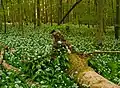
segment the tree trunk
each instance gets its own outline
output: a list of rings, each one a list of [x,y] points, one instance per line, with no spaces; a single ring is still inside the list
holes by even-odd
[[[120,0],[116,0],[116,19],[115,32],[115,39],[118,40],[119,39],[119,35],[120,25]]]
[[[49,1],[45,0],[45,25],[48,21],[48,2]]]
[[[21,3],[20,8],[20,13],[21,11],[20,18],[21,23],[20,21],[21,25],[20,24],[21,27],[23,37],[24,35],[24,21],[23,23],[24,16],[23,5]]]
[[[0,33],[2,30],[2,14],[0,14]],[[2,0],[0,0],[0,12],[2,12]]]
[[[37,26],[40,26],[40,2],[41,1],[37,0]]]
[[[90,17],[90,0],[88,2],[88,13]],[[90,20],[88,18],[88,28],[90,28]]]
[[[59,23],[62,18],[62,0],[59,0],[58,5],[58,25]]]
[[[69,0],[67,0],[67,12],[69,9]],[[70,22],[69,21],[69,14],[66,18],[66,23]]]
[[[7,29],[6,20],[6,16],[5,9],[4,5],[3,0],[1,0],[2,8],[3,8],[4,20],[4,33],[6,33]]]
[[[73,11],[72,23],[75,24],[76,24],[76,6]],[[73,1],[74,3],[74,0]],[[76,1],[77,3],[77,0]]]
[[[15,17],[14,6],[12,2],[11,1],[11,6],[10,10],[11,18],[12,25],[14,28],[15,24],[14,22],[15,20],[14,21]]]
[[[44,7],[45,9],[44,4],[44,0],[42,0],[42,22],[45,23],[45,16],[44,11],[45,13],[44,9],[45,11]]]
[[[106,79],[97,73],[90,67],[88,66],[87,62],[87,58],[81,58],[83,57],[76,54],[69,54],[69,62],[71,66],[68,70],[69,71],[67,71],[71,78],[75,79],[78,84],[79,84],[80,88],[120,88],[120,86],[118,86],[115,84]]]
[[[98,27],[96,35],[97,39],[97,45],[100,50],[101,45],[102,47],[103,34],[103,0],[97,0],[97,17],[98,21],[97,24],[98,22]]]
[[[17,1],[18,7],[18,14],[17,21],[19,25],[19,30],[21,27],[20,24],[21,26],[21,22],[20,13],[21,15],[20,8],[20,0]]]
[[[112,13],[111,22],[111,26],[114,26],[114,19],[113,21],[114,17],[114,7],[113,3],[114,5],[114,0],[111,0],[111,5]]]
[[[120,88],[120,86],[117,85],[111,82],[103,77],[97,73],[90,67],[88,65],[88,60],[89,60],[88,56],[85,55],[87,54],[80,54],[76,52],[73,52],[73,50],[70,43],[68,43],[68,41],[64,39],[64,38],[60,31],[57,32],[56,30],[54,33],[53,31],[53,35],[54,39],[53,37],[54,41],[53,39],[55,45],[57,46],[59,44],[56,42],[61,41],[62,43],[60,44],[64,44],[64,47],[65,45],[67,52],[68,50],[68,57],[70,66],[66,71],[72,79],[74,79],[78,84],[80,88]],[[117,51],[113,53],[115,53],[118,52],[116,53],[120,53],[120,50],[119,52]],[[98,51],[95,53],[100,53],[98,52],[102,53],[99,51]],[[104,53],[110,53],[108,52],[104,51],[106,52]],[[56,49],[55,46],[54,48]]]
[[[97,25],[97,0],[94,0],[94,3],[95,15],[94,15],[96,18],[94,22],[94,25]]]
[[[34,15],[33,19],[34,25],[34,29],[36,29],[36,0],[34,0],[34,5],[33,10],[34,12],[33,15],[34,13],[33,17]]]
[[[52,13],[53,15],[52,11],[53,13],[52,8],[52,1],[54,0],[50,0],[50,19],[51,27],[53,25],[52,20]]]

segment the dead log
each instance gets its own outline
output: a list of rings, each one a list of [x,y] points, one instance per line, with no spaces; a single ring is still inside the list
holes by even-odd
[[[3,68],[9,71],[13,71],[14,72],[20,76],[22,77],[23,76],[27,76],[21,72],[20,69],[17,68],[9,64],[3,59],[4,51],[3,50],[5,49],[1,49],[0,52],[0,66],[1,64]],[[24,79],[26,83],[30,86],[35,85],[36,87],[40,88],[40,84],[38,82],[34,82],[32,79],[28,78],[29,79]]]
[[[5,69],[9,71],[13,71],[14,72],[20,76],[22,77],[23,76],[27,76],[24,74],[21,73],[23,72],[19,71],[21,70],[9,64],[8,64],[4,59],[0,65],[2,65],[4,68]],[[40,87],[40,84],[38,82],[34,82],[32,79],[28,78],[29,79],[24,79],[26,83],[30,86],[34,85],[38,87]]]
[[[75,79],[75,81],[79,84],[80,88],[87,88],[85,87],[90,88],[120,88],[120,86],[119,86],[108,80],[94,71],[91,67],[88,66],[88,56],[87,58],[85,54],[79,54],[79,53],[71,51],[72,49],[66,48],[68,51],[68,56],[70,65],[70,69],[69,67],[66,72],[68,73],[71,78]],[[60,32],[55,31],[52,33],[54,38],[53,38],[55,42],[53,43],[57,44],[57,42],[61,41],[61,44],[64,44],[64,46],[72,48],[73,47],[68,46],[72,44],[67,44],[68,42],[63,43],[65,40],[62,35],[62,38]],[[98,52],[98,51],[95,53],[100,53],[102,52]],[[69,52],[70,50],[71,52]]]
[[[88,58],[80,58],[79,55],[78,55],[74,53],[75,54],[70,54],[68,55],[69,59],[69,62],[71,66],[68,70],[69,71],[67,71],[70,77],[74,79],[75,79],[75,80],[79,85],[81,87],[96,88],[120,88],[120,86],[117,85],[104,78],[104,77],[95,72],[92,68],[88,66],[87,59]]]

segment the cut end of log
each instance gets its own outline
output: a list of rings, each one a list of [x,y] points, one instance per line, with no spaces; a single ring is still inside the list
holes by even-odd
[[[82,76],[81,76],[80,80],[76,80],[79,81],[80,84],[84,84],[89,85],[90,88],[120,88],[120,86],[117,85],[109,81],[100,75],[93,71],[89,71],[87,72],[83,72]]]

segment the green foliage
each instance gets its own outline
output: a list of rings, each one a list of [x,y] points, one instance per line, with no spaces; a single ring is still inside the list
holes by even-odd
[[[6,52],[5,55],[5,59],[7,62],[8,63],[15,67],[19,68],[23,75],[24,73],[25,75],[25,76],[18,74],[15,73],[10,71],[6,71],[5,69],[0,70],[1,74],[0,77],[2,76],[0,84],[0,87],[5,88],[3,87],[13,88],[17,87],[24,88],[38,88],[33,85],[33,87],[26,83],[25,79],[26,80],[29,78],[36,82],[38,82],[41,86],[41,88],[77,88],[77,84],[64,73],[64,71],[69,65],[67,62],[68,59],[66,54],[64,48],[60,47],[57,54],[55,54],[56,59],[55,60],[51,60],[52,46],[52,42],[49,29],[47,32],[47,30],[48,27],[46,27],[38,31],[39,30],[33,31],[35,32],[28,30],[30,29],[29,27],[24,30],[27,31],[23,37],[21,34],[21,32],[12,32],[14,29],[8,31],[8,34],[5,35],[3,34],[0,35],[0,42],[3,42],[10,47],[11,47],[15,48],[16,52],[12,54],[10,52]]]
[[[99,55],[95,55],[91,61],[90,62],[91,65],[95,70],[96,71],[100,74],[104,76],[106,78],[114,82],[114,83],[118,83],[116,84],[120,83],[120,69],[119,71],[120,67],[120,55],[118,54],[103,54]]]
[[[52,39],[50,35],[51,30],[56,29],[60,29],[64,34],[66,39],[72,43],[74,47],[77,52],[91,52],[97,49],[94,44],[95,40],[95,33],[93,28],[89,29],[85,26],[81,26],[81,28],[80,28],[76,25],[66,24],[70,26],[70,30],[68,31],[65,30],[66,25],[58,26],[53,26],[51,27],[47,25],[42,25],[40,30],[37,27],[36,31],[30,29],[33,29],[33,25],[28,26],[24,27],[24,30],[25,34],[23,35],[21,31],[19,31],[15,28],[9,28],[8,33],[6,34],[0,34],[0,42],[2,42],[10,47],[11,47],[15,48],[16,52],[12,54],[10,52],[6,52],[5,55],[6,62],[20,69],[23,74],[25,74],[25,76],[20,75],[10,71],[6,71],[1,65],[0,68],[0,87],[5,88],[3,87],[13,88],[17,86],[21,88],[27,88],[32,87],[30,88],[35,88],[35,85],[31,86],[24,81],[29,78],[36,82],[40,83],[41,87],[48,88],[76,88],[77,86],[72,79],[69,78],[67,74],[64,73],[64,71],[68,66],[69,68],[68,60],[66,52],[64,48],[60,46],[56,53],[52,52],[52,45],[53,44]],[[108,53],[110,54],[98,54],[93,57],[89,62],[89,65],[95,69],[95,71],[102,75],[106,78],[114,82],[119,84],[120,82],[120,70],[119,72],[120,66],[120,55],[118,54],[112,54]],[[120,50],[120,46],[119,45],[115,47],[114,46],[113,30],[109,29],[106,34],[103,44],[103,46],[101,50]],[[55,59],[51,61],[51,54],[53,53],[55,55]]]
[[[89,65],[93,68],[94,68],[96,72],[97,72],[106,78],[115,83],[120,84],[120,56],[119,54],[108,53],[106,54],[97,54],[89,60]],[[71,28],[69,32],[64,32],[64,33],[66,36],[67,40],[68,40],[73,44],[76,51],[79,52],[83,52],[87,53],[92,52],[96,50],[98,49],[95,46],[95,37],[94,33],[95,35],[94,29],[90,28],[92,29],[86,28],[88,27],[82,26],[80,29],[76,26],[74,26],[74,28],[70,26],[70,28]],[[106,51],[119,51],[120,49],[120,43],[117,43],[119,44],[115,46],[115,42],[114,38],[113,29],[108,29],[103,42],[103,46],[102,46],[101,50]]]

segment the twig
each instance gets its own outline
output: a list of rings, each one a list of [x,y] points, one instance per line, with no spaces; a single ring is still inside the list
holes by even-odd
[[[90,53],[87,53],[88,55],[92,55],[105,53],[120,53],[120,51],[102,51],[98,50]]]
[[[95,51],[92,53],[120,53],[120,51],[101,51],[97,50],[99,51]]]

